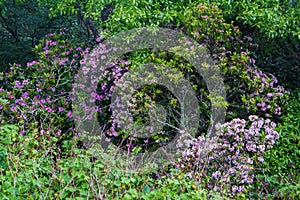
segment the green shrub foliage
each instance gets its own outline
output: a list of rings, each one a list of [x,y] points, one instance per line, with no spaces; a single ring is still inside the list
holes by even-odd
[[[300,109],[299,100],[299,91],[296,90],[293,94],[290,102],[286,107],[288,114],[284,116],[282,122],[276,129],[280,135],[280,139],[276,142],[273,149],[266,151],[265,162],[262,166],[263,170],[257,172],[258,174],[256,182],[258,188],[262,188],[256,192],[254,188],[253,194],[257,197],[260,198],[267,196],[274,198],[295,199],[299,198],[299,172],[300,164],[299,159],[300,155],[299,148],[300,140],[299,133],[300,122],[299,113]]]

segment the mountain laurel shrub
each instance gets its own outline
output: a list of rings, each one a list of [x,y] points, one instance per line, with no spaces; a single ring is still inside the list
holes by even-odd
[[[224,124],[217,135],[219,137],[209,139],[201,136],[192,140],[187,140],[178,145],[184,145],[188,148],[182,153],[182,157],[178,161],[176,167],[186,172],[190,177],[194,177],[200,182],[207,185],[208,189],[215,190],[219,192],[226,191],[230,192],[234,195],[244,192],[247,187],[252,184],[258,163],[263,163],[264,159],[265,151],[272,148],[276,140],[279,140],[279,134],[275,130],[276,124],[269,119],[265,120],[255,115],[251,115],[247,121],[243,119],[238,119],[236,118]],[[212,140],[214,142],[206,141],[208,140]],[[207,144],[213,144],[208,146]]]

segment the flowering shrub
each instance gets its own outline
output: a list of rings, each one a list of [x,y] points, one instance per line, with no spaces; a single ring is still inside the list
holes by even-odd
[[[0,78],[2,87],[0,89],[0,121],[4,121],[13,124],[17,124],[20,128],[20,134],[24,134],[29,131],[37,129],[41,135],[54,135],[58,136],[62,134],[66,135],[72,131],[72,126],[71,99],[70,94],[73,80],[76,70],[79,66],[79,60],[87,50],[85,52],[79,47],[76,48],[67,42],[67,38],[66,29],[62,29],[59,34],[52,33],[45,36],[46,37],[37,48],[40,56],[39,60],[35,60],[28,62],[26,66],[15,64],[10,67],[10,71],[6,73],[0,72]]]
[[[247,108],[248,110],[252,110],[253,112],[265,117],[280,116],[282,115],[281,106],[279,105],[284,105],[284,102],[286,102],[289,92],[284,90],[284,89],[281,85],[275,86],[278,81],[277,81],[276,77],[271,74],[269,75],[256,68],[247,67],[247,74],[244,78],[248,79],[247,84],[248,88],[254,92],[248,94],[242,95],[242,100]],[[259,90],[256,89],[259,88]]]
[[[221,11],[217,6],[201,4],[194,7],[190,12],[183,20],[187,28],[187,32],[200,43],[205,43],[210,50],[213,58],[215,58],[224,76],[225,82],[227,85],[227,99],[229,103],[228,114],[228,119],[239,118],[246,118],[252,114],[258,115],[262,117],[272,118],[276,121],[282,113],[281,106],[285,104],[289,93],[281,86],[277,85],[277,79],[271,74],[267,74],[262,71],[255,65],[255,61],[252,57],[248,48],[253,48],[258,45],[253,43],[253,39],[247,35],[243,37],[239,29],[231,24],[225,23]]]
[[[186,27],[186,33],[191,35],[201,43],[206,44],[210,51],[212,57],[216,59],[218,65],[221,69],[226,82],[229,105],[228,114],[228,119],[241,118],[246,118],[250,115],[254,114],[261,117],[272,118],[276,121],[281,114],[281,107],[286,101],[288,93],[280,86],[276,85],[277,81],[273,75],[269,75],[263,72],[255,66],[255,61],[251,56],[251,52],[247,51],[247,46],[256,46],[252,43],[252,37],[247,37],[241,38],[241,34],[238,28],[224,22],[221,11],[215,6],[198,5],[187,14],[184,19],[180,19]],[[194,68],[181,59],[168,52],[153,52],[141,51],[131,55],[127,55],[130,65],[121,67],[116,63],[109,67],[100,69],[101,73],[100,89],[98,95],[102,114],[109,113],[110,109],[109,104],[112,91],[115,87],[114,85],[125,76],[127,71],[132,69],[137,66],[149,62],[162,63],[175,69],[180,69],[190,81],[194,88],[200,105],[207,105],[199,108],[207,115],[202,118],[200,123],[203,128],[199,134],[205,132],[208,126],[210,112],[209,110],[210,106],[209,95],[202,78],[193,73]],[[147,105],[151,105],[155,99],[155,96],[172,99],[166,90],[157,90],[157,88],[151,86],[135,92],[141,97],[133,97],[128,104],[132,112],[125,115],[128,118],[134,119],[138,122],[145,121],[146,118],[144,114],[149,110]],[[105,122],[110,121],[111,128],[108,132],[108,136],[119,137],[125,134],[120,132],[120,122],[108,115]],[[149,140],[133,138],[138,142],[134,144],[149,143]],[[97,53],[101,54],[107,50],[103,45]],[[157,93],[148,91],[159,91],[166,95],[160,95]],[[150,144],[154,145],[153,141],[162,141],[162,136],[159,140],[151,140]],[[162,106],[170,106],[169,102],[164,102]],[[126,63],[124,60],[120,62],[124,65]],[[129,127],[123,128],[123,130],[129,130]],[[152,129],[147,130],[151,133]],[[106,108],[106,112],[102,111]]]
[[[255,115],[251,115],[247,121],[243,119],[234,119],[224,124],[218,134],[218,139],[212,137],[213,143],[201,136],[196,139],[186,140],[185,143],[179,145],[185,145],[189,148],[183,152],[176,165],[178,168],[186,172],[191,176],[194,175],[199,182],[206,182],[208,189],[212,189],[218,191],[227,190],[231,191],[233,195],[243,192],[247,186],[247,185],[252,184],[256,167],[259,162],[264,162],[264,155],[266,150],[272,148],[276,140],[279,140],[279,135],[274,129],[277,125],[269,119],[265,120]],[[215,144],[207,146],[207,144]]]
[[[170,102],[174,99],[168,90],[155,86],[155,81],[146,75],[142,78],[134,75],[135,83],[142,81],[145,77],[149,78],[149,84],[139,89],[133,89],[133,83],[128,83],[128,81],[120,86],[116,84],[124,79],[128,74],[128,70],[133,70],[145,62],[149,61],[149,52],[142,51],[138,53],[134,52],[138,55],[127,55],[127,61],[123,59],[117,59],[100,66],[97,62],[97,56],[106,57],[105,53],[109,52],[112,49],[106,49],[105,44],[100,44],[100,48],[94,51],[92,55],[81,62],[91,67],[89,68],[83,66],[82,71],[83,69],[82,77],[78,78],[78,83],[73,84],[76,91],[86,91],[90,89],[90,85],[86,86],[80,83],[85,83],[89,76],[91,76],[91,83],[100,81],[96,88],[97,93],[93,92],[88,92],[91,98],[87,101],[83,100],[80,104],[82,110],[88,112],[96,108],[99,112],[98,119],[99,123],[107,127],[104,131],[107,140],[113,142],[114,144],[123,146],[126,144],[128,149],[132,150],[136,146],[142,147],[143,151],[156,148],[155,145],[162,141],[166,141],[169,136],[163,134],[166,132],[162,130],[156,131],[157,127],[153,124],[148,127],[151,117],[146,117],[154,103],[154,101],[164,99],[160,103],[164,106],[170,106],[171,103],[174,108],[178,103]],[[143,130],[139,130],[139,132],[147,132],[156,134],[152,137],[146,138],[140,138],[135,135],[129,136],[129,132],[133,130],[134,125],[140,125],[148,126]],[[113,90],[119,90],[125,94],[130,91],[132,95],[131,99],[127,102],[117,97],[114,101],[119,102],[115,105],[111,105]],[[167,74],[169,77],[173,75],[158,68],[157,69],[160,73]],[[80,115],[81,119],[85,119],[91,120],[92,116],[86,116]],[[166,62],[166,64],[170,65],[174,68],[173,61]],[[112,115],[112,110],[117,110],[116,115]],[[89,106],[89,102],[93,104],[95,101],[96,106]],[[140,59],[140,54],[144,55],[142,57],[147,59]],[[130,112],[124,107],[128,106]],[[123,95],[125,99],[128,95]],[[81,98],[80,95],[75,98]],[[80,119],[74,119],[79,121]]]

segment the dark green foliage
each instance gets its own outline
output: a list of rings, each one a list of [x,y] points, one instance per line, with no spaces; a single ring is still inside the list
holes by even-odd
[[[257,58],[257,65],[261,67],[265,71],[272,73],[276,76],[280,84],[284,86],[286,89],[293,90],[300,88],[300,40],[295,37],[268,39],[260,34],[252,37],[255,38],[255,42],[259,44],[259,47],[256,49],[254,49],[255,55]],[[252,34],[257,34],[256,32]]]
[[[239,27],[243,34],[253,37],[253,43],[258,44],[258,48],[252,48],[256,60],[256,64],[262,69],[275,75],[278,79],[279,83],[289,89],[295,89],[300,87],[300,45],[300,2],[293,0],[254,0],[256,1],[242,0],[235,1],[229,0],[208,0],[206,1],[215,3],[223,10],[224,17],[227,22],[232,22]]]
[[[47,13],[43,10],[38,10],[36,3],[36,1],[31,1],[27,3],[23,3],[11,1],[2,1],[0,7],[0,29],[1,33],[0,42],[1,49],[0,50],[0,67],[6,66],[10,63],[15,62],[20,62],[24,63],[35,57],[31,50],[33,46],[43,36],[39,33],[43,31],[45,35],[45,27],[41,27],[40,21],[44,21],[48,18]],[[4,69],[0,68],[1,72]]]
[[[65,17],[59,16],[50,18],[49,14],[51,7],[39,4],[37,0],[23,0],[17,1],[5,0],[1,0],[0,5],[0,71],[7,71],[9,64],[16,63],[25,64],[27,62],[37,58],[37,56],[33,49],[46,34],[57,31],[63,27],[68,27],[69,31],[72,32],[72,42],[89,44],[94,37],[90,37],[91,31],[87,24],[78,16],[74,15],[64,16]]]

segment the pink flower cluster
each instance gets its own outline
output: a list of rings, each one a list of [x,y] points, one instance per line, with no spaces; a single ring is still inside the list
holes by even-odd
[[[180,169],[186,172],[190,177],[195,176],[198,181],[201,182],[205,181],[208,176],[210,178],[207,184],[209,189],[220,191],[225,188],[231,190],[233,195],[243,191],[247,185],[252,184],[255,173],[255,167],[258,162],[264,162],[263,156],[266,149],[272,148],[275,141],[279,139],[279,135],[274,129],[277,125],[269,119],[266,120],[255,115],[251,115],[247,121],[243,119],[234,119],[222,125],[222,127],[215,138],[207,139],[201,136],[188,142],[188,148],[183,152],[176,165]]]
[[[6,87],[0,88],[0,94],[1,98],[0,105],[0,121],[4,120],[5,122],[18,124],[20,128],[20,134],[24,134],[29,129],[39,130],[41,134],[47,133],[57,135],[68,132],[72,129],[72,125],[71,98],[70,93],[72,85],[71,83],[77,69],[80,57],[84,52],[81,47],[76,49],[69,44],[62,38],[65,34],[48,34],[44,41],[44,46],[40,48],[40,58],[27,63],[25,68],[18,64],[12,65],[9,72],[5,73],[0,73],[0,78],[2,82]]]
[[[257,114],[261,116],[268,117],[274,115],[281,116],[281,107],[286,101],[285,95],[289,94],[288,90],[287,92],[281,85],[276,86],[277,80],[275,76],[271,74],[267,74],[258,69],[254,67],[246,66],[247,72],[248,83],[248,87],[250,87],[253,92],[247,95],[246,99],[244,101],[245,105],[248,110],[257,110]]]

